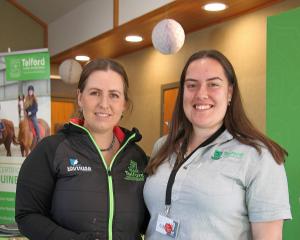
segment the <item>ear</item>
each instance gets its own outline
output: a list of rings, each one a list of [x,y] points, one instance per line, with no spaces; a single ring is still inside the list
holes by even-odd
[[[229,85],[228,90],[228,102],[230,102],[232,98],[233,90],[233,86],[231,85]]]
[[[80,89],[77,89],[77,102],[79,107],[82,108],[82,100],[81,102],[82,96],[82,92],[81,94]]]

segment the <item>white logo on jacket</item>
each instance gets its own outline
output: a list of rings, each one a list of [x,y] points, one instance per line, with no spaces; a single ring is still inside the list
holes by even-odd
[[[91,172],[91,170],[92,170],[90,166],[83,166],[79,163],[78,159],[72,158],[69,159],[70,166],[67,166],[67,171],[70,172]]]

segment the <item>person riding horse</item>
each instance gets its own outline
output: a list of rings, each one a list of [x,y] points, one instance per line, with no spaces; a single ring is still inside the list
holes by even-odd
[[[3,132],[5,129],[4,123],[3,125],[1,118],[0,120],[0,139],[4,138],[3,137]]]
[[[29,85],[27,91],[28,89],[28,94],[25,99],[24,106],[24,107],[26,114],[31,121],[32,121],[36,135],[37,139],[37,142],[39,142],[41,138],[40,135],[40,131],[36,114],[38,110],[38,107],[37,100],[34,94],[34,87],[31,85]]]

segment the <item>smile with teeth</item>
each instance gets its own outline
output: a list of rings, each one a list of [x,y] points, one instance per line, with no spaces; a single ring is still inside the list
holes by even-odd
[[[111,114],[99,112],[96,112],[95,115],[99,117],[109,117],[110,115]]]
[[[209,109],[213,107],[213,105],[208,104],[204,104],[200,105],[199,103],[199,105],[195,104],[193,107],[198,110],[205,110]]]

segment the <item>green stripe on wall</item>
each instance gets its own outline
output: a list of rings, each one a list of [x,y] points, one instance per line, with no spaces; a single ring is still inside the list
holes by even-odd
[[[300,131],[300,7],[276,16],[269,17],[267,21],[267,101],[266,109],[267,135],[282,145],[289,152],[289,156],[286,161],[285,165],[287,173],[289,185],[290,200],[292,211],[293,220],[284,222],[284,233],[283,240],[289,240],[300,239],[300,145],[299,141]]]

